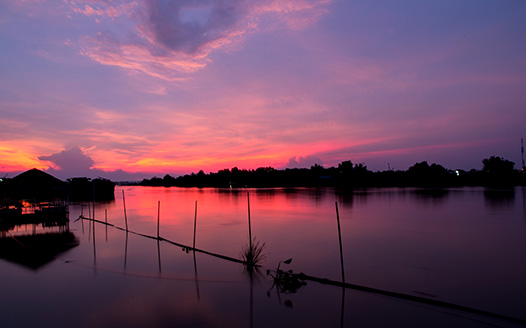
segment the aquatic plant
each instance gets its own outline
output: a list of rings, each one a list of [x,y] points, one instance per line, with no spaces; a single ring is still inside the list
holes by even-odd
[[[266,254],[263,251],[265,247],[266,243],[261,243],[254,238],[252,242],[242,248],[241,252],[241,256],[244,263],[248,268],[253,268],[260,265],[266,258]]]

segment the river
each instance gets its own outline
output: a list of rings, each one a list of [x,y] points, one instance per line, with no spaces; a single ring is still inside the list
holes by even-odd
[[[434,190],[403,188],[362,189],[351,192],[339,192],[329,188],[265,189],[213,189],[122,186],[116,188],[115,201],[92,204],[70,203],[70,230],[78,239],[79,245],[57,255],[48,264],[32,269],[12,260],[0,260],[1,308],[0,327],[364,327],[522,327],[522,323],[490,315],[495,314],[526,321],[526,189],[522,187],[500,190],[469,188]],[[276,287],[266,270],[275,270],[280,261],[292,259],[290,264],[280,264],[282,269],[337,281],[342,281],[336,205],[340,221],[345,281],[349,283],[486,311],[487,315],[308,281],[297,288]],[[259,271],[250,274],[242,264],[204,253],[188,251],[183,245],[193,246],[195,225],[195,247],[208,252],[238,259],[249,240],[249,212],[251,236],[263,247],[265,258]],[[27,227],[18,227],[13,235],[32,233]],[[77,219],[82,214],[110,225]],[[161,237],[179,245],[142,236],[156,237],[158,230]],[[131,233],[125,233],[126,223]]]

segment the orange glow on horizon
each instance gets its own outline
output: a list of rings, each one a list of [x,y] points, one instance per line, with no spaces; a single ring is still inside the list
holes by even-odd
[[[25,145],[21,144],[16,144],[10,145],[9,143],[0,146],[0,155],[1,163],[0,172],[15,172],[28,170],[34,168],[41,169],[45,169],[49,167],[49,165],[47,165],[38,159],[39,154],[35,154],[32,150],[26,149]]]

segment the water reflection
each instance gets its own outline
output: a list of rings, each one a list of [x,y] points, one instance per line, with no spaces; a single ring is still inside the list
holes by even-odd
[[[92,221],[93,229],[93,254],[94,262],[94,266],[95,268],[97,264],[96,260],[97,258],[96,245],[96,239],[95,232],[96,230],[95,225],[95,221]]]
[[[49,233],[45,233],[30,235],[23,235],[15,237],[0,237],[0,258],[7,261],[14,263],[35,271],[40,269],[57,259],[61,255],[65,253],[69,250],[79,245],[78,239],[73,233],[66,231],[67,232]]]
[[[12,206],[3,206],[0,210],[0,258],[32,270],[38,270],[57,259],[62,254],[79,245],[79,241],[74,234],[69,231],[69,221],[67,208],[65,204],[61,202],[29,203],[24,200]]]
[[[127,262],[128,248],[128,239],[129,233],[127,229],[126,231],[125,241],[124,258],[124,265],[123,269],[126,273],[127,266]]]
[[[191,253],[193,253],[194,273],[194,277],[196,289],[197,300],[200,301],[199,283],[197,267],[197,264],[195,250]]]
[[[493,210],[508,208],[513,206],[515,201],[515,188],[486,188],[484,191],[484,198],[486,206],[487,206]]]
[[[357,195],[361,195],[357,197],[364,199],[368,196],[367,192],[364,192],[360,190],[344,189],[342,190],[335,190],[335,195],[337,198],[339,203],[343,206],[348,208],[352,208],[354,201],[354,200]]]
[[[161,259],[160,240],[158,238],[157,242],[157,246],[158,262],[159,274],[163,273],[162,272]]]
[[[415,198],[417,202],[423,203],[427,203],[439,206],[445,203],[448,199],[450,195],[450,189],[415,189],[411,191],[411,195]]]
[[[445,313],[441,310],[391,298],[310,282],[297,288],[277,287],[271,277],[251,274],[240,264],[201,252],[198,269],[196,252],[181,252],[181,247],[105,225],[106,242],[101,242],[101,223],[81,220],[72,223],[72,231],[80,237],[81,244],[61,256],[68,264],[53,265],[29,278],[3,263],[0,278],[22,289],[23,295],[10,284],[2,288],[5,300],[1,305],[13,310],[2,318],[6,326],[34,326],[43,321],[47,327],[61,325],[52,314],[60,307],[65,311],[59,320],[68,320],[78,327],[154,326],[219,327],[259,327],[432,326],[484,327],[489,324],[508,327],[512,325],[462,313]],[[423,193],[408,189],[366,189],[343,193],[327,189],[310,190],[298,188],[255,191],[250,190],[251,219],[254,236],[266,243],[268,256],[261,271],[293,256],[295,271],[340,281],[340,263],[334,202],[338,200],[346,278],[352,283],[410,294],[418,291],[442,300],[523,318],[526,290],[524,285],[526,237],[524,222],[526,198],[522,189],[516,189],[517,201],[508,202],[508,208],[496,207],[488,214],[487,197],[482,188],[453,190],[443,193]],[[197,233],[199,248],[237,258],[247,238],[247,190],[233,190],[125,187],[130,229],[151,236],[157,235],[157,202],[163,201],[162,236],[185,245],[193,245]],[[124,226],[123,199],[117,197],[113,203],[96,204],[95,212],[100,217],[105,206],[104,222],[120,227]],[[73,215],[94,210],[76,204],[72,208]],[[63,296],[86,295],[69,304],[64,304]],[[195,201],[199,200],[199,226],[196,230]],[[23,314],[28,312],[39,313],[38,320]],[[492,220],[495,215],[510,218],[506,220]],[[93,275],[90,268],[97,265],[97,274]]]

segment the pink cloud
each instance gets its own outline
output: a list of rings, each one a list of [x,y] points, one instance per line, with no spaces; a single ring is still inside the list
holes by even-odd
[[[173,82],[182,81],[185,79],[184,74],[195,72],[206,65],[207,60],[199,58],[196,59],[188,56],[153,55],[147,45],[143,44],[131,43],[125,44],[112,38],[110,35],[101,32],[96,37],[86,37],[82,40],[83,48],[80,53],[99,63],[105,65],[117,66],[132,72],[141,72],[154,77]]]
[[[78,4],[74,1],[69,1],[69,5],[73,13],[88,16],[98,16],[111,18],[115,18],[124,15],[130,15],[138,7],[138,3],[135,1],[129,2],[125,2],[118,4],[113,3],[115,2],[101,1],[83,1],[86,2],[83,6]]]
[[[277,0],[271,1],[264,1],[254,8],[253,14],[258,17],[263,14],[268,14],[272,16],[278,16],[281,23],[285,24],[288,28],[295,29],[302,29],[314,23],[323,15],[329,13],[325,6],[333,0],[320,0],[316,1],[300,0],[291,0],[287,1]]]

